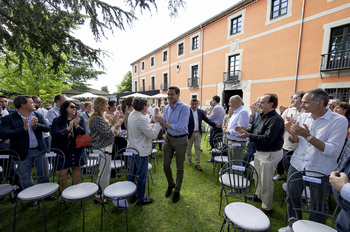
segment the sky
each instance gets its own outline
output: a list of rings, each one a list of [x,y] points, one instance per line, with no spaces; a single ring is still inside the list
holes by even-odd
[[[153,6],[152,12],[146,11],[140,14],[139,9],[136,13],[137,21],[134,21],[132,28],[125,26],[126,30],[122,31],[118,29],[114,29],[114,34],[106,32],[107,39],[104,37],[100,43],[95,41],[87,23],[74,33],[74,34],[86,44],[94,48],[99,48],[108,52],[110,58],[102,58],[105,68],[106,74],[100,76],[97,81],[87,81],[91,88],[101,90],[101,86],[108,86],[109,94],[117,91],[116,85],[120,84],[127,72],[132,70],[130,64],[145,55],[149,53],[185,32],[191,29],[205,21],[239,2],[239,0],[186,0],[186,9],[181,9],[177,17],[173,19],[169,16],[169,12],[167,8],[167,4],[168,0],[157,0],[157,12]],[[109,2],[112,6],[114,3],[123,8],[120,4],[123,1],[111,0]]]

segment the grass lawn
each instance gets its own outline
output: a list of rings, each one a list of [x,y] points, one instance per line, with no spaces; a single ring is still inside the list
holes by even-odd
[[[167,188],[167,182],[162,167],[162,163],[163,155],[162,151],[158,151],[158,163],[156,166],[156,172],[153,171],[153,184],[150,180],[150,197],[155,199],[154,203],[143,206],[143,211],[141,211],[139,206],[131,207],[129,217],[129,231],[219,231],[223,221],[223,215],[218,215],[220,198],[219,197],[221,186],[216,184],[218,176],[213,174],[213,168],[212,164],[205,161],[211,157],[210,151],[206,148],[206,140],[203,133],[202,144],[201,165],[203,169],[202,172],[195,169],[194,164],[191,166],[187,165],[187,157],[185,163],[185,170],[183,184],[180,194],[180,201],[176,203],[172,203],[172,196],[166,198],[164,195]],[[17,220],[16,231],[43,231],[43,219],[42,212],[33,211],[24,203],[25,211],[19,204],[17,208],[17,215],[21,214]],[[282,188],[285,179],[275,182],[275,188],[273,214],[269,215],[271,223],[270,231],[276,231],[284,225],[286,210],[286,204],[281,208],[280,206],[285,193]],[[113,209],[104,215],[103,231],[126,231],[125,211]],[[82,231],[82,211],[70,210],[60,217],[60,226],[59,231]],[[85,220],[85,231],[100,231],[101,210],[101,206],[96,207],[92,198],[86,201],[86,207],[90,209]],[[0,209],[5,211],[0,215],[0,231],[12,231],[13,225],[13,213],[14,207],[6,196],[5,200],[0,201]],[[57,225],[58,205],[55,205],[56,202],[44,202],[51,210],[47,217],[47,231],[55,231]],[[173,160],[172,165],[174,174],[176,173],[175,160]],[[73,203],[67,203],[69,208],[75,207]],[[255,207],[260,207],[260,202],[254,202]],[[61,206],[61,212],[66,210],[64,205]],[[332,208],[336,207],[333,199],[332,204]],[[115,178],[111,178],[111,182],[115,182]],[[153,166],[153,160],[149,160]],[[330,219],[328,223],[330,226]]]

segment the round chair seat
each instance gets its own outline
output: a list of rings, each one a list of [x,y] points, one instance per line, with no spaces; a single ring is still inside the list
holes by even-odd
[[[158,150],[156,149],[152,149],[152,154],[157,154]]]
[[[115,168],[117,169],[123,167],[125,166],[123,165],[125,165],[123,160],[111,160],[111,169],[115,169]]]
[[[259,209],[250,204],[240,202],[229,203],[225,208],[225,214],[228,219],[234,224],[242,228],[243,229],[251,231],[267,231],[270,227],[270,221],[268,217]]]
[[[89,197],[94,194],[98,191],[98,185],[94,183],[88,182],[84,182],[76,185],[73,185],[67,188],[62,192],[62,196],[64,199],[71,200],[75,200],[84,199]]]
[[[152,164],[148,163],[148,171],[151,170],[152,170]]]
[[[224,163],[228,162],[228,156],[215,156],[214,159],[214,161],[220,163]]]
[[[135,183],[128,181],[123,181],[121,182],[117,182],[111,185],[110,185],[106,188],[105,189],[103,193],[106,197],[113,198],[124,198],[132,195],[136,192],[137,188],[137,187],[135,184]]]
[[[3,196],[11,192],[14,188],[15,187],[9,184],[1,184],[0,187],[0,196]]]
[[[28,201],[45,198],[46,197],[54,193],[59,189],[59,185],[56,183],[40,183],[27,188],[22,191],[18,194],[17,198],[24,201]]]
[[[221,183],[226,186],[232,186],[236,188],[246,188],[250,186],[250,181],[246,181],[248,180],[244,177],[235,175],[233,177],[233,174],[227,174],[227,173],[223,175],[219,178],[220,183]]]
[[[338,231],[326,225],[312,221],[306,220],[299,220],[294,223],[293,223],[292,227],[294,232],[305,232],[303,231],[312,232],[334,232]]]

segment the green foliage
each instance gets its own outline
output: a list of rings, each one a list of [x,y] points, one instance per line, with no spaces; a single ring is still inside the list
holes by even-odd
[[[61,56],[62,52],[68,56],[78,53],[87,60],[90,64],[94,63],[103,66],[100,56],[104,54],[100,49],[95,49],[86,45],[80,40],[71,35],[71,31],[79,24],[84,24],[86,19],[89,18],[90,29],[96,41],[101,41],[101,37],[105,37],[105,30],[111,30],[113,34],[114,29],[124,30],[126,25],[131,26],[135,19],[134,12],[137,7],[142,11],[147,10],[151,11],[151,5],[157,9],[155,0],[127,0],[123,3],[130,7],[130,10],[125,10],[120,7],[110,5],[104,1],[96,0],[84,1],[86,0],[78,0],[74,1],[68,0],[36,0],[32,1],[22,0],[0,0],[0,53],[5,55],[8,66],[12,55],[8,52],[14,52],[18,58],[19,66],[20,70],[24,61],[32,65],[42,57],[52,56],[52,61],[49,66],[58,72],[61,66],[68,62]],[[179,7],[184,7],[184,0],[168,0],[168,7],[171,16],[176,16]],[[36,53],[31,53],[27,51],[28,46],[35,49]]]
[[[89,86],[91,85],[89,84],[84,83],[86,82],[79,81],[75,81],[75,83],[74,81],[72,85],[71,83],[71,89],[73,89],[77,91],[85,93],[85,92],[89,92],[90,90]]]
[[[35,54],[41,58],[37,60],[29,62],[25,59],[20,66],[20,57],[18,57],[13,53],[6,53],[11,59],[8,66],[5,55],[0,57],[0,83],[1,89],[5,92],[16,93],[28,95],[39,95],[43,101],[52,100],[56,94],[61,93],[62,91],[70,89],[70,85],[65,83],[69,75],[64,72],[68,65],[68,63],[64,64],[58,66],[56,72],[50,68],[54,61],[51,57],[46,57],[42,54],[34,49],[27,48],[26,52],[29,54]],[[62,59],[66,60],[66,55],[61,54]]]
[[[132,73],[133,72],[129,71],[124,75],[124,77],[122,81],[118,86],[117,84],[117,93],[130,92],[132,92]]]
[[[107,85],[102,87],[101,86],[101,91],[103,91],[109,93],[108,86]]]

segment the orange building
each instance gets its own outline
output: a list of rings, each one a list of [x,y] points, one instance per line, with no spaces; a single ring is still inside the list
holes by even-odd
[[[175,38],[164,45],[140,58],[131,64],[133,68],[133,92],[157,90],[165,94],[168,86],[178,86],[181,90],[180,99],[188,105],[193,97],[200,100],[202,106],[209,106],[209,100],[215,95],[220,95],[226,104],[231,96],[237,94],[242,96],[246,107],[254,100],[265,93],[276,93],[279,98],[279,105],[289,106],[291,97],[295,91],[305,91],[317,88],[323,88],[331,95],[349,103],[350,77],[350,0],[243,0],[228,9]]]

